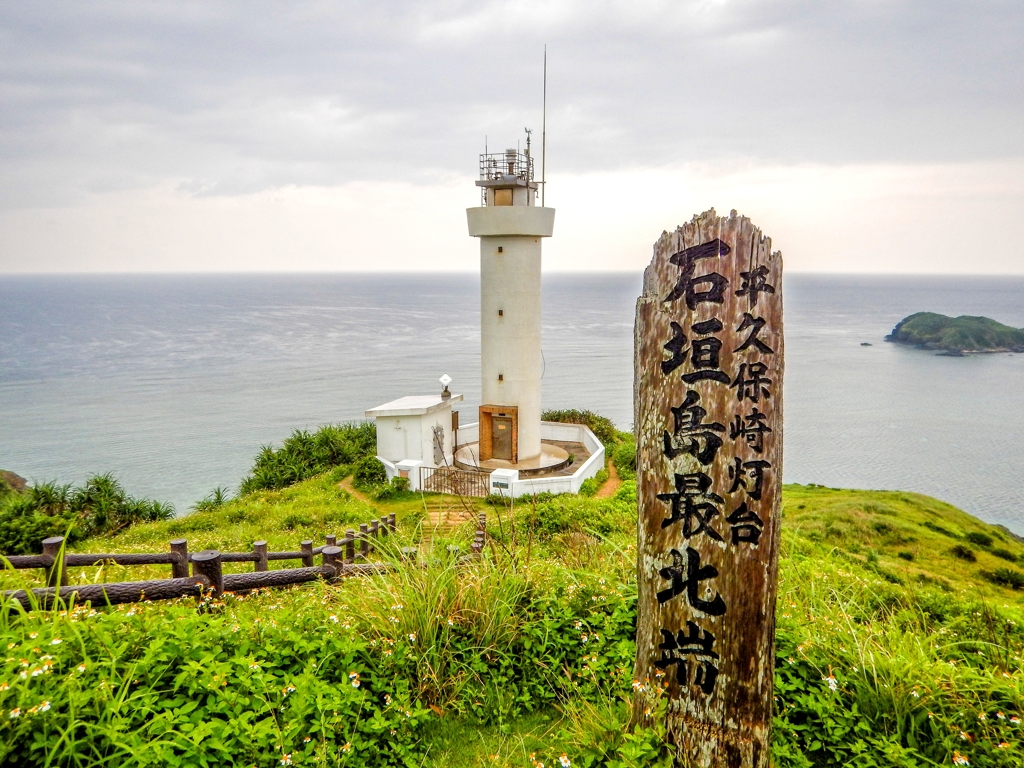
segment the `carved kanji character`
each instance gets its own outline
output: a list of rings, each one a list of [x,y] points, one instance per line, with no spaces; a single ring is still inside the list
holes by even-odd
[[[687,546],[685,565],[681,553],[675,549],[670,550],[672,564],[659,570],[659,576],[671,582],[669,587],[657,593],[657,599],[660,605],[685,592],[689,606],[711,616],[722,616],[728,609],[720,594],[716,593],[714,598],[710,601],[700,598],[700,582],[715,578],[720,574],[713,565],[701,565],[701,554],[696,550]]]

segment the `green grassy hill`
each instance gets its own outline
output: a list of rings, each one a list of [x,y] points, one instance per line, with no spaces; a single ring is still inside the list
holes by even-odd
[[[452,542],[467,550],[473,524],[440,536],[420,550],[427,568],[404,568],[392,575],[284,589],[197,603],[193,600],[23,615],[8,608],[0,618],[0,636],[8,655],[0,680],[0,763],[7,765],[171,765],[512,766],[643,766],[667,764],[656,732],[628,732],[635,611],[635,487],[623,465],[624,483],[607,497],[546,497],[509,506],[447,496],[398,492],[378,499],[353,487],[345,466],[280,489],[260,490],[178,519],[137,525],[111,537],[85,539],[77,551],[165,551],[170,538],[186,537],[191,549],[247,550],[260,537],[281,550],[395,511],[400,529],[379,556],[399,562],[398,549],[421,541],[426,519],[486,510],[492,539],[482,561],[455,563],[444,547]],[[935,499],[908,493],[786,486],[780,579],[774,760],[776,766],[945,766],[960,758],[975,766],[1019,766],[1023,763],[1024,545],[1008,534]],[[167,577],[166,567],[75,569],[72,580],[93,581]],[[27,573],[7,573],[6,589],[23,584]]]
[[[1024,351],[1024,329],[1011,328],[987,317],[961,316],[954,318],[932,312],[920,312],[911,315],[899,322],[885,340],[955,353]]]

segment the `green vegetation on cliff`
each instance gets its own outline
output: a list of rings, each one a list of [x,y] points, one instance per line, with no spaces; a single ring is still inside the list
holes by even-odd
[[[398,564],[400,547],[418,544],[425,568],[400,567],[394,574],[270,591],[197,603],[191,600],[26,615],[9,606],[0,611],[0,641],[9,647],[0,679],[0,765],[130,765],[533,766],[667,766],[657,731],[629,731],[635,610],[636,483],[628,479],[608,497],[545,496],[513,503],[400,492],[382,500],[358,491],[342,466],[281,489],[267,489],[212,504],[188,517],[138,525],[75,545],[78,551],[166,551],[168,539],[184,535],[191,549],[247,550],[261,537],[280,550],[395,511],[400,529],[379,555]],[[938,500],[914,494],[786,485],[783,495],[783,545],[780,565],[773,758],[776,767],[949,765],[955,758],[983,768],[1020,766],[1024,760],[1024,543]],[[468,548],[474,525],[432,530],[430,521],[471,517],[487,511],[491,541],[481,561],[453,562],[447,544]],[[73,569],[72,582],[167,577],[167,567]],[[9,589],[40,573],[0,574]]]
[[[911,315],[899,322],[886,340],[918,346],[928,349],[941,350],[951,353],[1024,351],[1024,329],[1011,328],[987,317],[961,316],[954,318],[932,312],[920,312]]]

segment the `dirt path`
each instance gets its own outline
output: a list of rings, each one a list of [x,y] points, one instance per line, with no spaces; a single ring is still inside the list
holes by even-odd
[[[613,462],[609,461],[607,465],[609,476],[605,483],[599,489],[594,498],[604,498],[611,497],[618,489],[622,485],[622,481],[618,474]]]
[[[338,482],[338,487],[344,490],[360,501],[368,505],[373,506],[375,502],[354,487],[352,477],[348,476],[339,483]]]

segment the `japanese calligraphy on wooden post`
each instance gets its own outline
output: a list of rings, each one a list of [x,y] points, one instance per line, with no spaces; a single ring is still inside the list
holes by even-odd
[[[635,424],[638,446],[638,612],[635,720],[644,721],[656,695],[668,696],[668,732],[679,766],[768,767],[768,737],[771,720],[782,454],[783,336],[781,255],[750,221],[733,211],[727,219],[710,210],[657,240],[637,308],[635,331]]]

